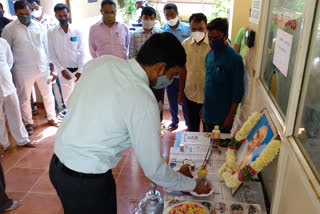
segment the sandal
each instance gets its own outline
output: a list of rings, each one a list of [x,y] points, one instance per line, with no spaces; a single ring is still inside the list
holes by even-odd
[[[23,201],[21,200],[17,201],[13,201],[12,205],[7,209],[4,211],[10,211],[15,209],[20,206],[21,206]]]
[[[26,129],[27,131],[29,136],[33,134],[33,125],[32,124],[28,124],[26,125]]]
[[[172,123],[168,126],[167,130],[172,132],[173,131],[177,129],[178,128],[178,124],[174,124]]]
[[[21,146],[23,147],[34,148],[38,145],[34,142],[30,142],[24,145]]]

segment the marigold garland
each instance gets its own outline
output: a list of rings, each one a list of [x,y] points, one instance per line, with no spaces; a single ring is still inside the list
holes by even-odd
[[[228,187],[233,188],[241,184],[252,180],[252,177],[258,173],[273,160],[275,156],[279,153],[280,149],[280,141],[276,140],[271,141],[261,153],[257,159],[253,162],[246,166],[238,172],[236,173],[237,162],[236,151],[241,145],[248,136],[263,114],[258,113],[253,113],[247,121],[236,135],[235,138],[232,139],[226,152],[226,162],[222,165],[218,171],[218,176],[220,180],[225,182]]]

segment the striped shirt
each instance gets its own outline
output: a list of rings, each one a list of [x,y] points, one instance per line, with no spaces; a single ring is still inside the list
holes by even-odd
[[[157,33],[161,33],[164,31],[159,28],[153,28],[153,30],[149,33],[145,32],[142,27],[142,29],[138,30],[138,31],[133,33],[130,40],[130,46],[129,55],[129,59],[135,58],[137,56],[138,52],[144,43],[150,38],[152,34]]]

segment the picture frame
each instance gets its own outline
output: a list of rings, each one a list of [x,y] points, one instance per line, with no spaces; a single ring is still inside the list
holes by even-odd
[[[274,125],[266,109],[261,112],[263,114],[248,136],[237,152],[236,154],[237,158],[237,168],[236,173],[244,167],[257,159],[262,152],[269,143],[277,138],[278,134]],[[236,187],[232,188],[232,195],[234,195],[241,186],[240,184]]]

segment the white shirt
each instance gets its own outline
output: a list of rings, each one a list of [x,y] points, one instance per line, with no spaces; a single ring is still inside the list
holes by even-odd
[[[20,23],[18,19],[5,26],[2,33],[2,37],[7,40],[11,47],[14,59],[14,65],[13,72],[17,71],[22,72],[32,72],[36,71],[43,72],[49,72],[48,66],[47,49],[47,36],[46,29],[40,24],[32,20],[28,27]]]
[[[70,24],[68,27],[68,31],[66,34],[59,24],[52,29],[48,31],[48,42],[50,61],[55,65],[55,69],[59,72],[68,68],[78,68],[78,73],[82,73],[82,69],[85,62],[85,55],[84,44],[82,34],[79,30],[75,29]]]
[[[74,90],[69,100],[68,107],[68,113],[60,126],[56,135],[55,148],[55,153],[61,161],[69,168],[76,171],[84,173],[102,173],[106,172],[110,169],[116,167],[122,156],[121,152],[132,144],[136,157],[144,171],[145,175],[159,185],[166,186],[181,190],[194,190],[196,183],[194,180],[186,177],[181,174],[174,171],[162,160],[160,153],[160,124],[158,104],[149,86],[149,81],[145,72],[139,64],[133,59],[128,61],[112,56],[108,55],[89,61],[84,67],[83,73]]]
[[[13,62],[13,58],[11,50],[9,45],[5,39],[0,38],[0,86],[1,90],[0,91],[0,97],[3,95],[5,97],[11,94],[16,91],[16,89],[13,83],[12,79],[12,75],[10,69],[12,68]]]

